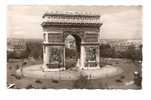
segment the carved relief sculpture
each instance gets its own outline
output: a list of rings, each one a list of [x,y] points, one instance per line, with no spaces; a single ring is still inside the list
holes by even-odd
[[[96,66],[97,62],[96,59],[97,51],[96,53],[97,49],[96,47],[85,47],[86,49],[86,60],[85,64],[87,64],[84,66],[88,67],[92,67]]]

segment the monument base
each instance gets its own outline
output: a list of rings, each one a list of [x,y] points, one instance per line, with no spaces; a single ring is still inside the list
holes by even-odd
[[[80,71],[81,70],[94,69],[100,69],[100,66],[98,65],[93,67],[85,66],[81,66],[80,61],[80,60],[79,58],[76,65],[76,69],[77,67]]]
[[[100,67],[96,66],[98,67],[85,67],[79,68],[83,70],[92,69],[100,69]]]
[[[45,65],[42,66],[43,71],[49,72],[50,71],[64,71],[65,69],[65,67],[57,68],[49,68]]]

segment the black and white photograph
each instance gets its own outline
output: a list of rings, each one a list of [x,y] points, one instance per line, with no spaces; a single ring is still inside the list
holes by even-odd
[[[6,85],[8,89],[89,89],[104,89],[108,90],[115,89],[125,90],[129,89],[136,90],[142,90],[142,82],[143,78],[142,73],[143,51],[142,53],[143,45],[143,19],[142,21],[143,13],[143,5],[132,5],[128,6],[120,5],[115,6],[109,5],[40,5],[8,5],[7,8],[7,73],[7,81]]]

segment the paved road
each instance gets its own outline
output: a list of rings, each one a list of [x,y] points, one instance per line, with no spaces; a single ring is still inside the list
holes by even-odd
[[[108,77],[116,75],[122,73],[122,69],[118,67],[110,66],[108,65],[100,69],[82,70],[69,70],[59,71],[43,72],[41,66],[43,65],[34,65],[27,67],[23,68],[22,73],[25,77],[37,78],[44,79],[51,79],[66,80],[75,80],[79,79],[82,74],[82,76],[86,76],[90,79],[94,79]],[[20,75],[21,75],[21,70],[17,70],[17,74]]]

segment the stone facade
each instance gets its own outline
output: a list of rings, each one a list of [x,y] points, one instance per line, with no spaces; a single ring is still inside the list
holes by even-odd
[[[42,25],[41,23],[44,33],[44,39],[43,43],[44,53],[44,60],[43,69],[46,71],[60,70],[64,70],[65,68],[65,39],[69,34],[75,37],[76,41],[78,41],[77,44],[80,48],[80,58],[79,56],[80,62],[80,69],[99,68],[99,39],[100,25],[101,27],[102,23],[100,23],[100,15],[90,15],[82,13],[72,12],[61,13],[61,12],[54,13],[50,12],[51,13],[45,13],[43,16],[43,20]],[[79,42],[80,40],[80,44]]]

